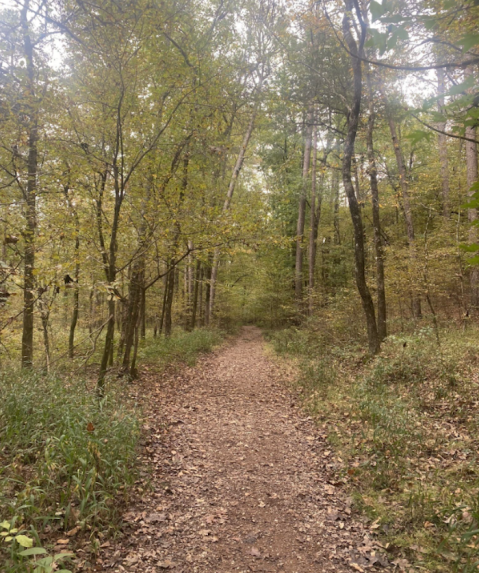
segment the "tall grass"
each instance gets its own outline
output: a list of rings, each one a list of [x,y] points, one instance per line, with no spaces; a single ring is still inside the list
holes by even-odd
[[[185,363],[190,366],[194,365],[199,355],[202,353],[210,352],[214,347],[220,343],[224,335],[221,331],[215,329],[201,328],[189,332],[177,328],[169,338],[150,338],[140,347],[138,355],[140,363],[156,364],[161,367],[173,363]]]
[[[47,524],[59,529],[110,522],[118,504],[118,497],[134,479],[133,465],[139,433],[138,421],[134,411],[122,398],[121,388],[112,388],[101,401],[81,380],[66,381],[54,376],[44,376],[33,373],[2,373],[0,380],[0,454],[1,458],[0,481],[0,516],[4,519],[15,517],[21,523],[28,523],[39,529]]]

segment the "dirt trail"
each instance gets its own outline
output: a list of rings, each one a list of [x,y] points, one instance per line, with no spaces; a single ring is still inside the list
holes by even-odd
[[[179,573],[283,572],[288,573],[363,571],[381,570],[387,563],[381,555],[375,553],[375,546],[365,526],[351,517],[350,505],[339,484],[334,482],[334,459],[323,432],[294,404],[292,396],[281,382],[277,367],[265,355],[260,330],[254,327],[246,327],[233,343],[202,359],[197,367],[183,370],[174,380],[152,389],[151,416],[146,428],[151,434],[144,448],[145,459],[153,469],[152,490],[140,490],[137,501],[125,516],[127,534],[119,546],[103,548],[99,563],[103,570],[150,572],[170,570]]]

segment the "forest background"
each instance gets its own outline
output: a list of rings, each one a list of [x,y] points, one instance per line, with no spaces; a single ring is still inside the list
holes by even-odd
[[[479,120],[479,6],[476,0],[277,2],[273,1],[15,0],[3,5],[0,18],[0,222],[2,250],[0,265],[0,358],[2,365],[2,499],[9,532],[15,520],[34,529],[36,510],[48,513],[51,494],[61,506],[60,526],[70,526],[82,516],[84,526],[111,519],[112,501],[129,480],[139,426],[122,384],[137,377],[141,363],[161,368],[174,360],[192,360],[242,323],[261,324],[276,350],[296,362],[306,406],[331,429],[331,439],[344,461],[344,477],[358,497],[358,505],[378,525],[392,550],[435,571],[445,559],[460,570],[476,570],[479,478],[477,471],[477,310],[479,303],[477,212],[479,196],[476,128]],[[109,442],[92,444],[91,435],[76,431],[94,418]],[[99,473],[100,457],[109,469]],[[62,466],[61,478],[51,477]]]

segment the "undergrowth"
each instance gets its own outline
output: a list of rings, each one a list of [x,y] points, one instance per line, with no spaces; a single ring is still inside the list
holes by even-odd
[[[299,381],[306,407],[328,430],[329,438],[336,451],[337,467],[359,510],[370,520],[370,529],[379,535],[392,560],[412,570],[449,571],[465,573],[477,571],[479,563],[479,470],[477,465],[479,449],[479,381],[477,376],[479,331],[472,327],[465,332],[453,329],[441,332],[439,345],[432,329],[424,328],[406,336],[392,336],[387,339],[379,356],[367,361],[354,343],[331,346],[312,328],[286,330],[269,334],[276,352],[295,358],[300,373]]]
[[[224,336],[221,330],[210,328],[203,328],[190,331],[186,331],[179,329],[175,330],[170,338],[150,338],[140,346],[138,355],[140,363],[147,363],[151,365],[156,365],[160,367],[168,365],[172,363],[185,363],[190,366],[194,365],[198,356],[202,353],[210,352],[214,347],[220,343]]]
[[[93,540],[98,532],[103,537],[116,529],[119,517],[128,498],[130,487],[136,479],[135,463],[140,430],[138,409],[129,397],[128,383],[118,378],[116,368],[111,371],[105,396],[100,399],[94,389],[94,373],[92,379],[81,379],[78,372],[71,374],[60,363],[56,372],[21,371],[11,368],[0,373],[0,520],[4,525],[4,532],[18,530],[35,540],[35,546],[49,545],[51,541],[71,530],[82,532]],[[149,338],[140,344],[138,362],[159,371],[175,363],[194,364],[200,353],[208,352],[221,341],[223,334],[218,330],[202,328],[189,333],[178,329],[168,338]],[[6,559],[6,571],[23,573],[31,570],[32,562],[13,549],[18,545],[13,537],[8,545],[0,540],[0,561]],[[28,551],[45,551],[34,548]]]

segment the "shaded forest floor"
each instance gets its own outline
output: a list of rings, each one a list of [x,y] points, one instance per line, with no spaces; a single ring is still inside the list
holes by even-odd
[[[102,543],[94,571],[135,571],[143,573],[158,571],[226,573],[236,571],[303,573],[314,571],[329,572],[379,570],[389,566],[371,530],[354,512],[337,476],[338,462],[334,457],[325,432],[296,405],[294,396],[285,384],[283,370],[265,354],[260,330],[254,327],[245,327],[237,338],[199,361],[197,367],[185,367],[161,378],[146,371],[137,387],[138,396],[147,395],[141,463],[141,479],[137,482],[132,502],[123,516],[123,526],[119,540]]]

